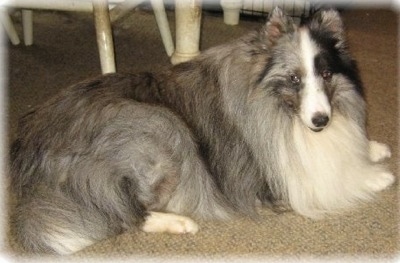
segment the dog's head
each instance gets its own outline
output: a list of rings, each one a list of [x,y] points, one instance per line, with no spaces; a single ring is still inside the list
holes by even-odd
[[[332,112],[339,106],[334,104],[337,97],[341,95],[340,92],[349,89],[359,89],[360,85],[354,62],[347,52],[343,23],[338,12],[334,10],[327,10],[321,11],[311,18],[306,24],[299,26],[294,23],[292,19],[284,14],[281,9],[276,8],[271,14],[268,22],[260,33],[264,47],[268,52],[268,60],[260,76],[259,80],[261,85],[271,90],[273,94],[279,98],[282,106],[295,116],[299,117],[304,124],[313,131],[320,131],[329,126],[332,116]]]

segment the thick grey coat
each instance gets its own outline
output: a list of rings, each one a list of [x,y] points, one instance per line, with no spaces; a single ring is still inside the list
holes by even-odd
[[[324,193],[326,189],[318,189],[312,180],[300,179],[304,175],[290,174],[303,170],[293,129],[299,124],[298,114],[301,91],[292,88],[287,72],[296,65],[296,25],[278,9],[265,27],[233,42],[208,50],[192,61],[175,66],[165,72],[136,74],[109,74],[71,86],[37,108],[21,119],[17,138],[12,146],[11,189],[19,198],[11,221],[13,232],[25,249],[36,252],[68,252],[69,243],[89,244],[143,224],[149,211],[166,211],[198,218],[227,219],[235,215],[255,215],[256,199],[266,204],[278,203],[288,206],[298,202],[298,212],[319,210],[330,211],[330,203],[318,200],[312,192]],[[354,129],[359,131],[364,146],[364,102],[360,93],[360,83],[352,61],[345,48],[340,18],[335,12],[331,11],[314,19],[308,26],[312,32],[320,32],[327,41],[321,43],[334,50],[342,71],[333,72],[340,77],[326,85],[336,115],[355,124]],[[332,192],[332,204],[341,204],[341,199],[359,198],[364,190],[353,191],[357,186],[351,186],[349,190]],[[292,156],[290,168],[281,156]]]

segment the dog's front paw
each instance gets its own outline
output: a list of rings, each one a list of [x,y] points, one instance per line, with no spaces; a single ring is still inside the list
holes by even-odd
[[[148,232],[167,232],[177,234],[182,234],[189,233],[194,234],[198,232],[199,228],[197,224],[190,218],[173,214],[165,213],[154,212],[150,212],[150,214],[147,218],[142,228],[143,231]]]
[[[391,156],[391,151],[388,145],[374,141],[370,141],[369,144],[369,154],[371,161],[375,162],[379,162],[387,158],[390,158]]]
[[[384,172],[380,173],[376,176],[368,179],[366,182],[367,186],[374,192],[377,192],[385,189],[394,183],[395,179],[394,175],[392,173],[388,172]]]

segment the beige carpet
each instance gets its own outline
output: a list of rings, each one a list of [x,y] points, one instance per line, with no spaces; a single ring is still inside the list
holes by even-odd
[[[76,260],[93,257],[131,259],[142,257],[158,257],[164,260],[174,260],[189,257],[207,261],[218,258],[242,257],[263,259],[297,259],[301,257],[345,258],[384,259],[392,261],[396,258],[399,251],[398,206],[397,185],[381,193],[375,202],[344,215],[319,221],[313,221],[291,213],[278,215],[266,210],[261,211],[261,220],[238,219],[228,223],[208,222],[200,222],[201,231],[196,235],[151,234],[136,231],[128,232],[101,242],[78,253],[69,259]],[[10,46],[8,67],[9,77],[9,135],[12,139],[15,130],[17,118],[33,106],[43,101],[65,86],[100,73],[91,14],[79,13],[49,12],[34,12],[34,45],[30,47],[21,46]],[[392,11],[382,10],[352,10],[344,13],[348,30],[351,50],[358,61],[365,87],[369,111],[368,130],[372,139],[387,143],[392,147],[393,156],[389,163],[393,172],[398,175],[399,148],[398,143],[399,114],[398,101],[399,96],[398,63],[398,15]],[[119,71],[153,71],[169,66],[169,60],[163,48],[159,33],[152,13],[136,12],[114,24],[116,54]],[[261,22],[251,21],[241,21],[240,25],[232,27],[224,24],[221,16],[203,15],[203,22],[201,47],[204,49],[235,38],[250,30],[261,26]],[[174,17],[171,12],[170,19],[171,27],[174,28]],[[20,17],[16,15],[14,18],[19,26]]]

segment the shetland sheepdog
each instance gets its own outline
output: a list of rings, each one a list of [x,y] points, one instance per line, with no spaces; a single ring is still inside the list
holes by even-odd
[[[328,214],[344,212],[362,201],[370,200],[377,192],[386,188],[394,182],[394,175],[380,162],[391,155],[387,145],[368,140],[365,128],[366,110],[361,81],[354,61],[348,51],[343,23],[337,11],[324,9],[306,23],[298,26],[278,8],[272,12],[268,21],[261,29],[229,43],[209,49],[193,60],[172,67],[162,72],[131,74],[109,74],[71,86],[21,118],[18,134],[11,150],[11,191],[16,193],[17,203],[11,219],[13,233],[24,249],[37,253],[72,253],[96,242],[134,227],[150,232],[195,233],[199,230],[195,218],[228,220],[236,216],[256,214],[256,204],[260,203],[277,210],[291,210],[307,217],[318,218]]]

